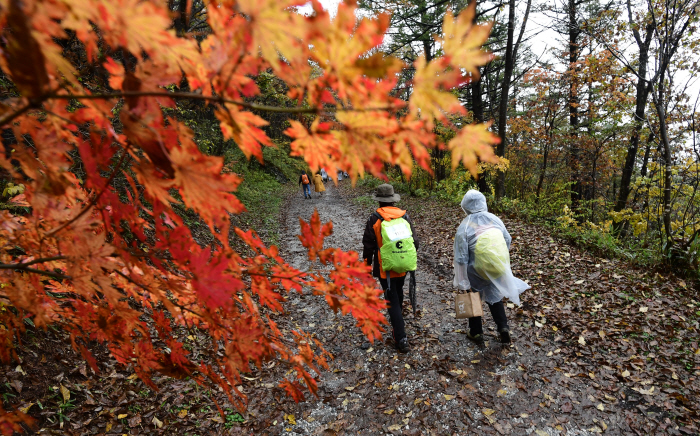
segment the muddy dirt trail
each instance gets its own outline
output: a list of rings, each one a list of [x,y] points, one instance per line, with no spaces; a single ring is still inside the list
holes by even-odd
[[[251,402],[249,419],[244,428],[267,434],[447,434],[496,434],[581,435],[604,432],[611,434],[627,433],[629,429],[625,422],[624,405],[612,396],[613,402],[603,399],[596,381],[572,375],[557,368],[556,351],[549,351],[535,334],[530,318],[524,319],[521,308],[507,308],[514,343],[505,347],[497,342],[493,321],[486,309],[484,324],[487,342],[482,350],[466,339],[466,321],[454,319],[453,294],[448,265],[436,266],[437,258],[427,235],[417,235],[425,241],[419,253],[418,288],[419,312],[417,316],[404,311],[411,351],[407,354],[397,353],[387,332],[383,340],[369,345],[350,317],[335,316],[323,300],[307,293],[290,295],[282,326],[298,327],[315,334],[335,357],[321,377],[318,396],[298,404],[291,403],[279,394],[265,395]],[[288,201],[281,243],[286,258],[294,267],[304,270],[310,267],[306,252],[295,235],[299,234],[299,216],[307,221],[316,208],[323,222],[334,221],[334,232],[327,244],[361,252],[361,240],[366,216],[360,216],[350,199],[331,184],[324,196],[304,200],[300,192]],[[508,223],[514,242],[512,260],[514,267],[519,263],[518,225]],[[526,292],[524,301],[535,296]],[[443,275],[431,274],[440,269]]]

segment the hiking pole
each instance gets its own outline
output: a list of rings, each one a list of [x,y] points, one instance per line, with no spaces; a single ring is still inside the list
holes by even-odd
[[[409,299],[413,310],[414,318],[416,315],[417,306],[416,295],[416,286],[415,271],[410,271],[409,286]]]

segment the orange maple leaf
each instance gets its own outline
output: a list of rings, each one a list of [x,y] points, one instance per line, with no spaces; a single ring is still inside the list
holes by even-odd
[[[478,161],[477,157],[485,162],[498,163],[499,159],[493,152],[493,146],[499,143],[501,139],[488,130],[490,123],[486,124],[468,125],[462,128],[452,140],[448,144],[448,148],[452,153],[452,164],[453,170],[461,162],[472,174],[476,179],[478,171],[477,168]]]

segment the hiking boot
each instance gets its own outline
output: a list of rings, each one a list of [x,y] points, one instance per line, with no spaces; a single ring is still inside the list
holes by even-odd
[[[470,331],[468,331],[467,334],[467,338],[476,344],[480,346],[484,346],[484,338],[483,334],[480,334],[472,335]]]
[[[399,352],[403,353],[407,353],[410,349],[408,341],[406,337],[403,338],[396,343],[396,347]]]
[[[508,328],[504,328],[504,329],[499,330],[500,342],[503,344],[510,344],[511,342],[511,338],[510,333]]]

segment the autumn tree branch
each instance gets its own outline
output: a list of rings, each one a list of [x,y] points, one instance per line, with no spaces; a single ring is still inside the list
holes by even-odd
[[[93,198],[77,215],[45,234],[43,238],[48,238],[53,236],[66,227],[74,222],[90,210],[97,202],[102,195],[107,189],[118,173],[128,153],[128,145],[123,151],[123,153],[101,191],[96,195]]]
[[[134,97],[161,97],[181,99],[190,99],[216,102],[222,104],[233,104],[247,109],[278,113],[309,114],[316,114],[334,112],[358,112],[377,111],[394,110],[399,108],[391,106],[372,108],[350,108],[346,107],[316,108],[309,108],[297,107],[291,108],[263,105],[236,100],[229,99],[219,96],[211,96],[190,92],[146,91],[124,91],[116,93],[78,94],[47,94],[44,99],[66,99],[89,100]]]
[[[64,279],[70,279],[71,277],[59,273],[31,268],[29,267],[32,265],[54,261],[58,260],[62,260],[66,259],[66,256],[54,256],[52,257],[35,259],[31,261],[19,263],[9,264],[0,264],[0,270],[2,269],[19,270],[23,271],[47,276],[55,278]]]

